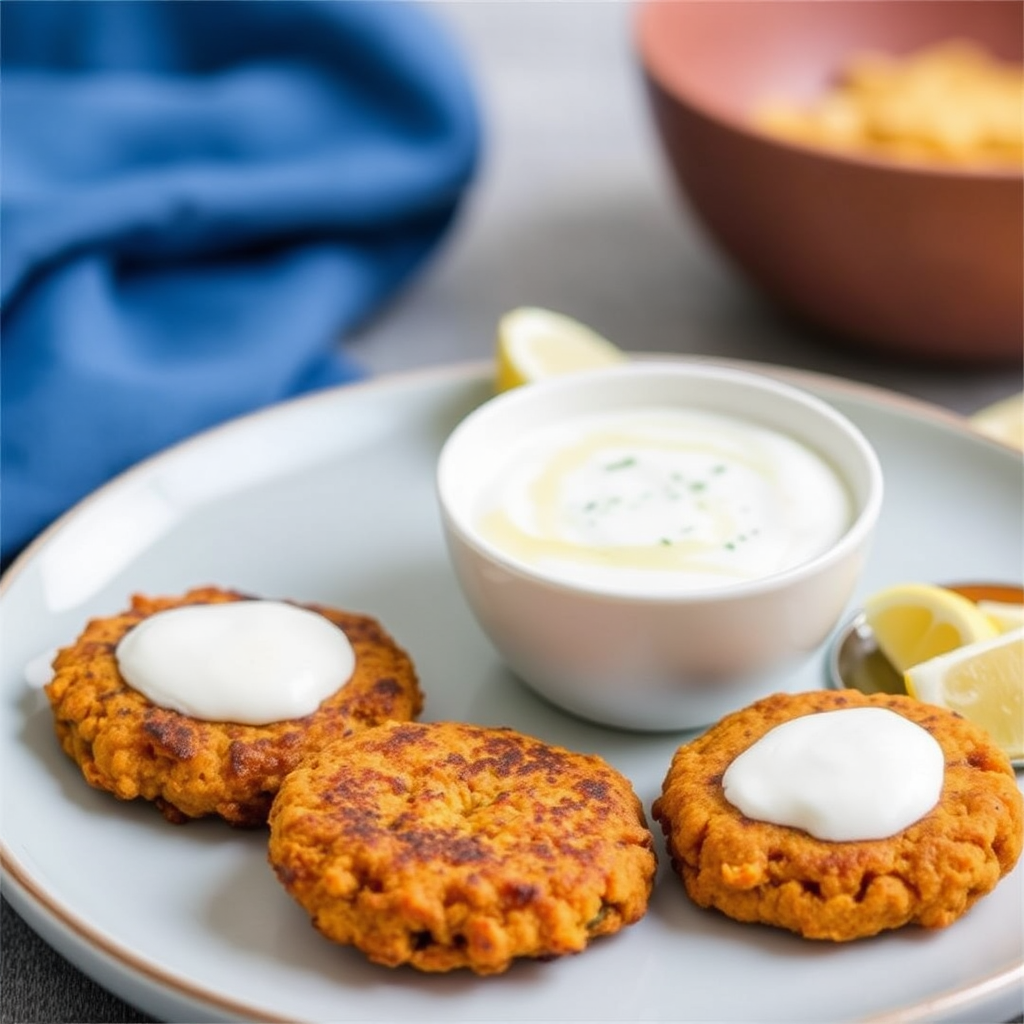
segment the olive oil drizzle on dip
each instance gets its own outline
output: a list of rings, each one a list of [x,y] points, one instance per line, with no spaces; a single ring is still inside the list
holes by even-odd
[[[349,680],[355,667],[355,653],[343,630],[319,614],[286,602],[265,600],[246,600],[223,603],[189,605],[163,610],[143,620],[123,637],[115,651],[121,677],[153,703],[199,719],[257,725],[305,717]]]
[[[502,465],[483,495],[478,523],[482,537],[517,560],[542,567],[569,581],[598,583],[625,589],[702,589],[772,574],[815,557],[842,536],[852,520],[851,499],[843,482],[823,457],[789,436],[740,418],[697,410],[647,408],[587,416],[530,434]]]

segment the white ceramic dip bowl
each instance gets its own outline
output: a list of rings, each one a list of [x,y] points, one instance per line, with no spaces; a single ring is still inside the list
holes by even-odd
[[[448,437],[438,461],[438,492],[446,541],[458,581],[474,615],[510,668],[539,694],[569,712],[605,724],[650,732],[700,727],[768,692],[785,689],[796,664],[817,650],[842,615],[862,569],[882,502],[883,476],[873,449],[855,426],[826,402],[766,375],[709,363],[644,361],[557,378],[502,393],[467,416]]]

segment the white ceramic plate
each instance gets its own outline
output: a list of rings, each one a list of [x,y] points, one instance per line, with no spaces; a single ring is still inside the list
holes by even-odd
[[[1021,866],[964,918],[943,932],[913,928],[844,946],[807,942],[782,931],[739,924],[691,905],[664,858],[649,913],[640,923],[574,957],[551,963],[520,963],[502,977],[429,976],[380,968],[318,936],[267,868],[264,832],[234,831],[214,821],[171,827],[149,805],[123,804],[88,787],[55,742],[44,694],[26,682],[24,667],[41,653],[71,640],[88,617],[122,609],[130,593],[171,594],[208,582],[258,594],[326,602],[376,615],[414,656],[427,697],[426,717],[508,725],[575,749],[598,752],[630,776],[648,809],[681,736],[637,735],[586,725],[547,706],[506,672],[465,608],[446,560],[434,498],[434,463],[443,440],[459,418],[488,396],[488,367],[473,366],[392,378],[304,398],[219,428],[142,464],[99,491],[43,535],[7,573],[0,598],[3,631],[0,848],[6,895],[43,937],[107,988],[154,1015],[168,1020],[397,1021],[684,1020],[688,1021],[1001,1020],[1020,1012],[1022,997]],[[783,374],[831,401],[862,427],[879,452],[887,480],[886,503],[866,575],[855,598],[897,580],[1012,579],[1024,561],[1021,456],[976,434],[952,415],[876,390],[806,374]],[[824,685],[824,651],[805,669],[807,689]]]

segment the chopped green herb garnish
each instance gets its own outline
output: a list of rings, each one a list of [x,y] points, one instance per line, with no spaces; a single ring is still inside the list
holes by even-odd
[[[697,493],[701,492],[705,490],[707,485],[705,481],[695,481],[689,485],[689,490],[692,492]]]
[[[672,546],[672,541],[668,538],[664,537],[660,539],[660,544],[663,546]]]
[[[627,456],[617,461],[608,464],[604,467],[606,471],[613,471],[631,467],[637,463],[635,457]]]

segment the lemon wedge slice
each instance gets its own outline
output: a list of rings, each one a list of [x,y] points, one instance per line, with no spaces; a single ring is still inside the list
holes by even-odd
[[[1024,604],[986,600],[979,600],[977,604],[978,608],[989,617],[1001,632],[1007,632],[1024,626]]]
[[[865,618],[882,652],[901,675],[913,666],[960,647],[997,636],[1000,631],[989,617],[972,601],[943,587],[927,584],[908,583],[889,587],[869,597],[864,604]]]
[[[497,329],[495,388],[499,392],[546,378],[626,361],[627,355],[611,342],[582,323],[568,316],[538,307],[519,307],[508,312],[500,319]]]
[[[915,698],[953,710],[982,727],[1012,760],[1024,757],[1024,627],[968,645],[910,668],[904,675],[907,691]]]
[[[982,433],[1015,447],[1024,449],[1024,394],[1017,394],[997,402],[979,411],[970,417],[971,424]]]

